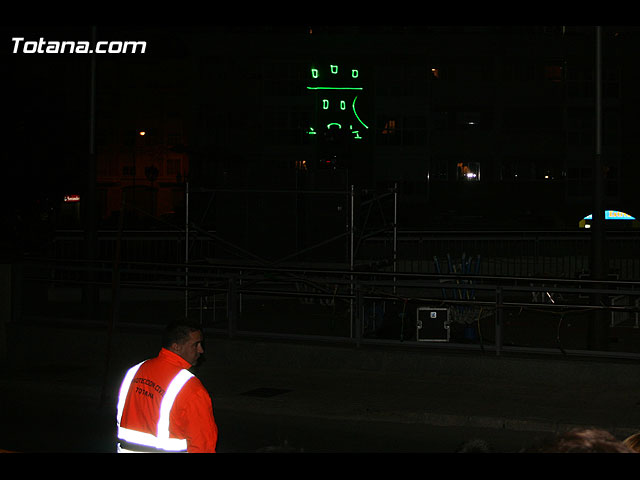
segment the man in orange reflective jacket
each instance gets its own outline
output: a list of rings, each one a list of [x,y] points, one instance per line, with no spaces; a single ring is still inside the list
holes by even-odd
[[[196,364],[203,351],[203,334],[200,328],[179,321],[167,327],[158,356],[135,365],[128,370],[122,383],[117,407],[118,452],[168,452],[215,453],[218,431],[214,416],[210,395],[201,382],[188,369]]]

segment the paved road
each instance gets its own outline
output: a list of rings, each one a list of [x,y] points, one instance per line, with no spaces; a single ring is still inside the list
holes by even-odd
[[[344,375],[330,378],[327,374],[299,375],[278,371],[233,372],[211,369],[202,375],[214,398],[215,412],[220,431],[218,449],[220,453],[266,452],[343,453],[379,452],[384,453],[455,453],[464,443],[477,439],[485,440],[493,452],[518,452],[560,428],[551,418],[512,418],[510,423],[495,410],[495,417],[488,416],[486,406],[479,406],[478,416],[468,415],[460,408],[458,415],[453,413],[461,403],[478,401],[477,391],[465,399],[452,399],[448,408],[437,409],[417,388],[422,382],[407,382],[404,390],[390,384],[386,395],[380,389],[368,390],[363,386],[374,377],[354,379]],[[45,368],[40,382],[5,382],[0,390],[0,448],[20,452],[113,453],[115,402],[112,398],[101,402],[101,389],[96,377],[80,369],[73,370],[65,376],[48,373]],[[456,391],[442,389],[434,398],[441,400]],[[412,406],[424,399],[424,409],[418,412]],[[518,401],[527,401],[526,393],[518,392]],[[83,378],[94,378],[93,383],[81,385]],[[530,401],[539,402],[539,395],[533,392]],[[432,383],[429,390],[445,385]],[[401,399],[412,395],[412,401]],[[557,404],[555,414],[563,407]],[[397,405],[392,404],[394,398],[398,399]]]
[[[417,423],[381,422],[368,419],[358,420],[334,419],[300,415],[270,415],[259,412],[217,409],[216,415],[220,432],[218,453],[290,452],[297,453],[449,453],[457,451],[463,443],[477,439],[485,440],[494,452],[517,452],[545,433],[456,426],[436,426]],[[4,395],[0,407],[0,448],[11,451],[33,453],[113,453],[114,417],[112,405],[100,406],[97,401],[81,402],[60,397],[43,405],[38,396],[13,394],[9,397]]]
[[[276,447],[305,452],[455,452],[464,442],[478,438],[486,440],[495,452],[518,452],[545,436],[574,427],[596,426],[608,430],[621,439],[640,430],[640,366],[630,362],[602,362],[580,359],[500,358],[475,354],[465,355],[380,348],[375,349],[220,339],[209,339],[206,362],[195,371],[211,393],[220,430],[219,447],[220,453],[269,451]],[[140,338],[124,334],[106,378],[103,361],[95,338],[78,331],[64,332],[65,339],[73,338],[77,349],[61,350],[51,331],[32,330],[20,337],[26,343],[17,347],[24,357],[13,359],[11,367],[0,368],[0,449],[30,452],[113,452],[115,401],[112,397],[101,406],[101,394],[113,395],[124,368],[156,348],[155,341],[142,353],[129,345],[140,345]],[[36,357],[28,347],[31,343],[46,344],[38,334],[50,339],[50,353],[41,349]]]

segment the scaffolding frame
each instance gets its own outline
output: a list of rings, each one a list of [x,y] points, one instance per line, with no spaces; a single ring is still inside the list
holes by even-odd
[[[355,282],[354,272],[356,255],[363,241],[370,237],[375,236],[388,231],[380,201],[389,197],[393,197],[393,217],[390,225],[393,239],[391,257],[393,276],[393,292],[396,293],[397,253],[397,230],[398,196],[397,182],[389,191],[380,194],[376,193],[359,204],[360,208],[368,207],[361,229],[356,227],[356,207],[355,203],[356,193],[353,183],[348,190],[259,189],[201,188],[191,191],[188,180],[185,184],[185,246],[184,313],[186,319],[189,308],[189,279],[190,245],[190,231],[194,230],[228,246],[259,263],[260,265],[274,267],[286,261],[290,260],[319,247],[338,240],[344,237],[348,237],[348,263],[350,274],[350,314],[352,334],[354,322],[357,317],[354,306]],[[345,231],[330,238],[322,240],[312,245],[275,260],[268,260],[226,240],[217,234],[200,228],[190,219],[190,208],[189,197],[194,193],[207,193],[211,194],[204,213],[206,215],[213,201],[213,196],[219,192],[223,192],[235,194],[273,194],[346,196],[348,199],[349,211],[347,212],[348,220]],[[383,215],[383,227],[371,232],[365,232],[375,205]],[[360,234],[356,245],[356,233]],[[370,190],[362,189],[368,194]]]

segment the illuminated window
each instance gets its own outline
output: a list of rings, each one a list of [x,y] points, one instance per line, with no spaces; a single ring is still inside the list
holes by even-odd
[[[477,162],[458,162],[456,166],[456,178],[461,181],[480,181],[480,164]]]
[[[554,174],[553,170],[548,168],[546,168],[542,170],[541,175],[541,179],[546,180],[552,180],[556,179],[556,176]]]
[[[401,125],[399,120],[391,116],[386,116],[381,114],[377,121],[378,123],[376,135],[378,144],[390,146],[395,145],[400,145],[401,141]]]
[[[560,65],[544,65],[544,73],[545,79],[554,82],[561,82],[563,79],[563,67]]]
[[[381,131],[383,135],[391,134],[395,134],[396,132],[396,121],[392,119],[386,121]]]
[[[464,111],[458,112],[457,119],[457,126],[463,128],[478,128],[482,125],[481,118],[481,113],[476,111]]]

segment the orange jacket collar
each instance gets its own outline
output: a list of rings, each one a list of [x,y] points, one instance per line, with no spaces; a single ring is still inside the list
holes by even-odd
[[[188,369],[193,366],[180,356],[177,354],[163,347],[162,347],[159,353],[158,357],[162,358],[171,363],[182,368]]]

